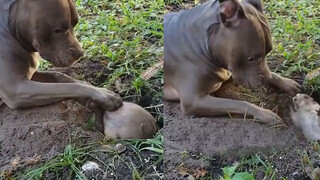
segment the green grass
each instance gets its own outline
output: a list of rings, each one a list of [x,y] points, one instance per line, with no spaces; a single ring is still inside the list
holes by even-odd
[[[121,94],[141,97],[141,89],[145,88],[156,96],[161,96],[163,90],[155,85],[154,81],[160,81],[162,77],[162,71],[153,79],[149,81],[142,80],[141,75],[147,68],[158,62],[163,53],[163,29],[162,25],[163,13],[163,0],[138,1],[128,0],[117,1],[105,0],[97,1],[91,0],[87,1],[81,0],[76,1],[78,11],[81,16],[79,23],[76,28],[79,40],[83,45],[85,52],[85,56],[81,59],[86,59],[102,61],[106,64],[106,68],[111,72],[106,80],[101,85],[110,89],[116,86],[121,86]]]
[[[319,10],[320,6],[320,1],[306,0],[264,0],[265,9],[272,32],[273,40],[273,50],[268,57],[270,63],[278,62],[280,64],[273,69],[285,76],[290,77],[300,74],[304,75],[314,69],[320,66],[320,56],[319,58],[320,47],[315,42],[320,39],[320,14]],[[320,82],[317,82],[315,86],[320,86]],[[315,87],[305,87],[308,89],[312,89]]]
[[[223,171],[223,176],[218,179],[221,180],[254,180],[254,178],[252,174],[253,173],[243,172],[236,172],[236,170],[238,166],[239,165],[233,165],[235,166],[226,167],[222,169]]]
[[[87,177],[83,174],[78,166],[84,163],[88,157],[89,157],[90,153],[91,146],[87,146],[79,148],[76,148],[72,145],[68,145],[67,147],[66,145],[64,152],[47,162],[42,166],[38,168],[33,169],[21,174],[16,177],[13,178],[16,179],[24,178],[33,179],[43,179],[45,174],[49,172],[54,173],[59,177],[59,173],[64,169],[68,168],[68,172],[70,179],[74,174],[77,179],[87,180]]]
[[[158,133],[154,139],[140,140],[117,140],[107,139],[106,141],[92,144],[80,145],[73,144],[66,146],[64,152],[58,155],[52,159],[37,167],[32,168],[13,177],[13,179],[27,178],[30,179],[44,179],[48,173],[55,174],[56,177],[65,177],[67,173],[69,179],[87,180],[89,178],[81,171],[81,166],[88,160],[94,161],[100,164],[105,173],[110,172],[114,174],[119,165],[124,164],[127,168],[131,170],[132,177],[135,179],[161,179],[163,176],[163,172],[158,172],[153,168],[161,165],[164,157],[163,137],[161,133]],[[134,154],[126,154],[122,155],[113,150],[107,150],[100,149],[101,145],[114,145],[118,143],[125,145]],[[141,168],[145,162],[142,155],[142,153],[150,152],[157,158],[152,163],[150,167]],[[99,156],[95,156],[95,154],[107,153],[108,160],[100,159]],[[138,159],[138,164],[131,162],[134,159]],[[116,177],[121,179],[121,174]],[[153,170],[153,174],[149,172]],[[128,157],[129,155],[134,157]]]
[[[263,160],[259,155],[254,155],[254,156],[247,158],[243,158],[241,161],[239,168],[240,171],[242,171],[246,170],[252,172],[253,177],[256,177],[257,173],[262,172],[264,173],[264,179],[276,180],[276,172],[277,172],[273,167],[271,162],[267,160]]]

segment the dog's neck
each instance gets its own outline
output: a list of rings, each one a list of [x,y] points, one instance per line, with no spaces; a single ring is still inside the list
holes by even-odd
[[[28,32],[29,28],[24,28],[29,25],[28,22],[28,12],[24,13],[21,13],[27,10],[24,6],[23,1],[16,1],[11,5],[10,10],[8,24],[11,35],[15,37],[15,38],[24,49],[30,52],[36,52],[36,51],[32,44],[32,37],[33,37],[29,31]],[[22,14],[23,16],[20,15]]]
[[[222,24],[220,23],[216,23],[218,24],[213,24],[208,31],[209,35],[209,52],[211,57],[214,62],[213,62],[217,67],[221,68],[228,69],[229,65],[229,62],[224,61],[216,55],[213,51],[214,48],[215,50],[214,42],[215,42],[214,40],[216,37],[218,31],[221,31],[222,28],[224,28]]]

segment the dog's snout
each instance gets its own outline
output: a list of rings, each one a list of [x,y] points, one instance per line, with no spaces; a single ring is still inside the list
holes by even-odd
[[[67,48],[69,49],[67,50],[69,55],[72,57],[74,58],[72,59],[78,59],[84,54],[84,50],[83,52],[82,48],[81,48],[69,47],[71,48]]]

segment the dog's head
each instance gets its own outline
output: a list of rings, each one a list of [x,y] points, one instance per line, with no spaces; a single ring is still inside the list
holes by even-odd
[[[219,61],[224,63],[226,67],[232,74],[233,79],[237,82],[246,86],[254,88],[261,87],[264,83],[264,79],[271,79],[271,74],[265,60],[266,56],[272,49],[271,35],[269,26],[266,18],[262,10],[262,2],[259,0],[245,0],[240,3],[238,0],[220,0],[220,17],[221,21],[220,28],[217,35],[214,40],[213,54]]]
[[[83,51],[79,43],[74,34],[74,28],[78,21],[78,14],[76,10],[75,5],[72,0],[21,0],[21,2],[18,1],[20,7],[18,8],[16,18],[22,20],[19,25],[20,31],[25,32],[25,34],[21,33],[20,34],[22,40],[28,42],[29,46],[40,54],[41,57],[51,62],[56,66],[62,67],[69,66],[83,55]]]

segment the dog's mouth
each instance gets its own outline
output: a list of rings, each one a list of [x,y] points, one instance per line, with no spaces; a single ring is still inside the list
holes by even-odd
[[[42,58],[52,63],[54,66],[59,67],[67,67],[72,65],[76,60],[70,58],[70,59],[65,58],[58,56],[51,56],[45,53],[39,53]]]
[[[62,58],[58,56],[54,59],[56,59],[55,63],[52,63],[57,67],[68,67],[72,65],[77,60],[75,59],[62,59]]]
[[[58,56],[56,57],[51,58],[51,57],[46,54],[40,53],[39,53],[42,58],[52,63],[54,66],[59,67],[65,67],[65,66],[64,64]]]

